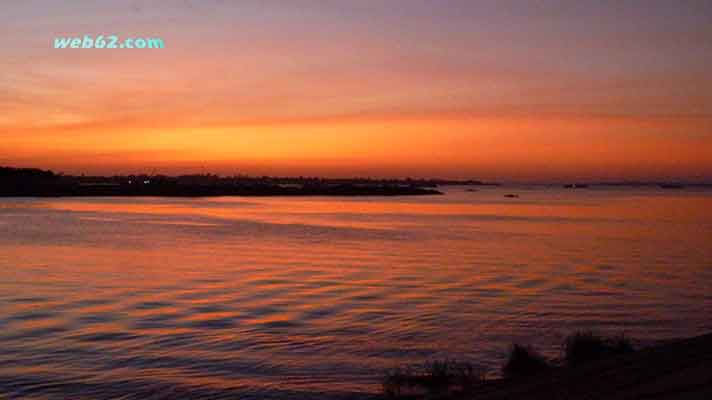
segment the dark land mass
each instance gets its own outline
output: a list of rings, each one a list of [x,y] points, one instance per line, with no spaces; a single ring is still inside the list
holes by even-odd
[[[414,381],[429,390],[401,395],[386,395],[385,398],[416,400],[471,400],[518,400],[583,399],[617,400],[630,399],[676,399],[695,400],[712,399],[712,333],[687,339],[671,341],[655,346],[634,350],[623,338],[624,347],[603,347],[599,344],[591,345],[585,334],[578,336],[580,342],[576,351],[566,352],[571,359],[560,365],[551,364],[529,349],[517,357],[511,356],[522,352],[513,350],[508,363],[503,369],[504,379],[485,379],[471,373],[462,375],[463,370],[456,370],[450,375],[441,367],[428,374],[406,376],[390,375],[390,383],[392,388],[393,377]],[[454,383],[455,387],[448,387],[448,383]]]
[[[692,338],[643,349],[632,353],[604,359],[574,368],[559,368],[522,380],[513,381],[501,380],[484,385],[478,393],[470,398],[483,399],[655,399],[712,399],[712,333]]]
[[[452,185],[457,184],[470,185],[487,184],[477,181],[460,181],[429,179],[387,179],[380,180],[364,178],[344,179],[332,179],[305,177],[255,177],[243,176],[225,177],[209,174],[174,176],[155,175],[99,176],[75,176],[58,174],[40,169],[0,167],[0,197],[120,196],[156,196],[179,197],[222,196],[385,196],[408,195],[434,195],[443,193],[435,189],[439,185]]]

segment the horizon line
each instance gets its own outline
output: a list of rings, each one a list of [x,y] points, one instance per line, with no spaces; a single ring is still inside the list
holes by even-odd
[[[346,180],[401,181],[422,181],[452,183],[488,185],[537,185],[541,186],[567,184],[577,184],[601,186],[614,185],[634,185],[639,186],[667,184],[682,184],[694,186],[712,186],[712,178],[651,178],[647,179],[631,178],[609,179],[586,178],[574,179],[555,178],[540,180],[503,179],[461,178],[447,178],[434,175],[428,176],[411,176],[361,175],[325,176],[306,174],[253,174],[247,173],[225,174],[211,172],[177,173],[173,174],[153,172],[117,173],[106,174],[102,173],[68,173],[50,168],[20,166],[0,165],[0,168],[38,170],[51,172],[56,175],[61,176],[81,178],[110,178],[138,176],[176,178],[191,176],[215,176],[219,178],[268,179],[283,179],[306,180],[314,179],[331,181]]]

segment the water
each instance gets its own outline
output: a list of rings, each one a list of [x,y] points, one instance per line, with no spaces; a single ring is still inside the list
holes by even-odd
[[[181,199],[142,198],[0,199],[0,396],[36,398],[336,398],[379,393],[379,378],[386,367],[452,357],[498,368],[511,341],[528,343],[555,357],[562,337],[578,328],[626,334],[647,342],[698,334],[712,329],[712,191],[632,189],[567,190],[549,187],[502,187],[469,192],[452,187],[445,196],[380,198],[235,198]],[[510,191],[521,195],[516,199],[502,197]]]

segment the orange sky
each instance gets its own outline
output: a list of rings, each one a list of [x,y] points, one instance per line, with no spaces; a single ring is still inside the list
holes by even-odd
[[[71,173],[190,172],[347,176],[431,176],[511,180],[622,179],[712,180],[712,73],[712,5],[701,1],[564,4],[548,3],[468,1],[305,2],[259,2],[183,1],[161,6],[149,1],[76,2],[64,7],[48,1],[16,2],[3,6],[0,27],[0,164],[50,168]],[[103,33],[164,38],[165,50],[53,50],[53,37]]]

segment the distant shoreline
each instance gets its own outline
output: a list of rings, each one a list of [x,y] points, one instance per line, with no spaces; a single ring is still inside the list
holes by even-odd
[[[205,197],[237,196],[250,197],[269,197],[284,196],[288,197],[311,196],[344,196],[348,197],[365,196],[409,196],[440,195],[444,193],[434,189],[418,187],[406,187],[382,185],[367,186],[345,185],[337,185],[306,187],[287,187],[276,185],[242,186],[222,187],[218,186],[158,185],[133,187],[129,186],[40,186],[16,188],[9,189],[5,188],[0,189],[0,198],[21,197],[49,198],[62,197],[184,197],[188,198]]]
[[[151,196],[162,197],[263,196],[390,196],[439,195],[443,193],[435,189],[438,185],[451,185],[456,184],[479,185],[486,184],[478,181],[456,181],[433,179],[372,179],[368,178],[334,179],[307,177],[290,178],[286,177],[256,177],[240,176],[226,177],[210,174],[172,176],[156,175],[97,176],[76,176],[56,174],[54,172],[31,168],[22,168],[0,167],[0,197],[103,197],[107,196],[126,197]]]

